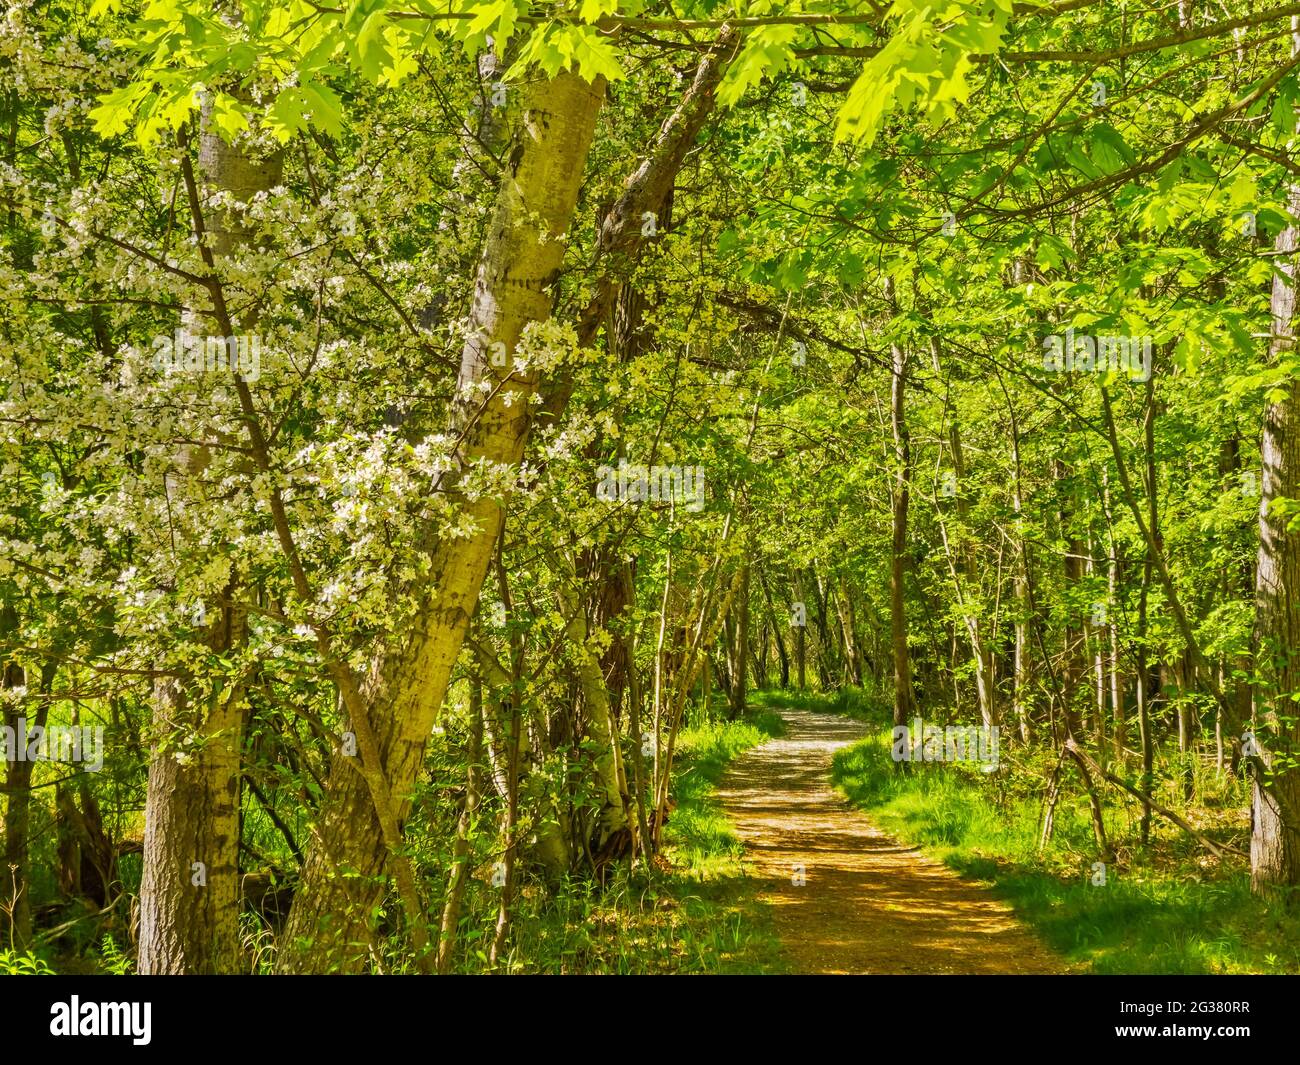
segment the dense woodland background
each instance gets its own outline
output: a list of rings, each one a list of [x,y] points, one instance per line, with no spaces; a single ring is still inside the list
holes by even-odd
[[[5,726],[103,728],[103,766],[7,756],[0,959],[5,971],[222,972],[706,971],[779,965],[708,789],[731,755],[780,728],[774,709],[797,704],[863,715],[883,731],[837,767],[849,796],[1003,889],[1064,955],[1103,969],[1300,970],[1293,900],[1300,881],[1300,384],[1293,334],[1300,3],[1138,0],[765,3],[474,0],[6,1],[0,20],[0,661]],[[889,763],[888,729],[915,720],[1000,727],[999,772]],[[1045,368],[1045,340],[1070,334],[1150,338],[1151,374]],[[700,469],[704,498],[600,499],[601,470],[620,465]],[[252,373],[157,358],[176,334],[243,339],[260,357]]]

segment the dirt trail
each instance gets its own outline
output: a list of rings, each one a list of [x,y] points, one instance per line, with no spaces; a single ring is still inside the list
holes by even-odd
[[[833,790],[829,778],[833,753],[865,735],[865,725],[840,716],[782,709],[787,734],[742,754],[725,775],[718,794],[746,849],[745,868],[763,884],[763,898],[771,905],[775,927],[794,971],[803,973],[946,974],[1047,974],[1065,969],[988,889],[959,878],[954,872],[884,834]],[[805,887],[792,883],[798,864],[804,866]]]

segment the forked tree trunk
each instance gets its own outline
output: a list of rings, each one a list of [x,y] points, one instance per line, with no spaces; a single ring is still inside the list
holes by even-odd
[[[602,855],[613,840],[621,853],[622,847],[620,840],[631,838],[627,789],[617,728],[611,710],[609,694],[601,668],[598,652],[588,644],[590,636],[584,605],[557,588],[557,595],[570,619],[565,633],[574,658],[585,711],[587,737],[590,743],[595,790],[601,800],[597,818],[597,834],[592,843],[592,853]],[[564,580],[565,572],[557,567],[557,580]]]
[[[861,689],[864,682],[864,671],[861,650],[858,643],[856,631],[856,613],[846,573],[840,572],[837,578],[837,585],[835,598],[845,651],[849,682]]]
[[[526,326],[549,317],[570,224],[604,93],[603,78],[589,84],[573,73],[533,82],[526,91],[522,121],[506,159],[478,275],[460,376],[462,394],[486,387],[459,404],[451,434],[463,442],[457,465],[442,485],[476,529],[471,535],[430,544],[431,565],[416,593],[420,601],[412,627],[399,635],[373,665],[363,693],[370,729],[377,737],[380,769],[394,798],[398,823],[408,814],[411,792],[494,551],[504,513],[492,497],[465,498],[456,492],[457,477],[475,466],[515,466],[521,461],[530,425],[530,400],[539,384],[532,372],[518,372],[510,361]],[[359,972],[364,966],[373,932],[371,915],[386,886],[386,852],[366,782],[340,751],[334,756],[326,791],[276,965],[280,972]],[[599,247],[614,271],[631,259],[641,239],[641,213],[662,203],[713,105],[717,85],[734,44],[734,35],[722,33],[717,48],[702,60],[689,92],[660,130],[653,150],[626,183],[624,193],[603,220]],[[606,276],[584,318],[579,333],[590,343],[615,284]],[[551,417],[564,409],[572,379],[558,381],[544,408]],[[506,366],[499,373],[493,363],[504,350]]]
[[[503,176],[478,272],[469,333],[462,357],[460,383],[463,397],[455,430],[466,432],[459,470],[485,465],[516,465],[521,460],[529,427],[529,398],[538,388],[534,371],[519,372],[511,361],[526,326],[549,318],[565,243],[604,91],[603,79],[592,84],[569,72],[532,84]],[[457,500],[476,531],[435,545],[415,625],[374,665],[364,695],[400,823],[405,819],[427,739],[437,715],[495,549],[503,515],[498,500],[482,495]],[[340,750],[334,757],[313,843],[308,851],[277,965],[282,972],[355,972],[363,969],[372,934],[371,913],[385,890],[385,850],[367,785]],[[504,348],[506,366],[492,365]]]

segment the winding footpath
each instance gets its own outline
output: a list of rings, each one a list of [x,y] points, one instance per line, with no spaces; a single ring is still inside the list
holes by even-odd
[[[794,972],[821,974],[1050,974],[1065,968],[984,886],[962,879],[944,866],[883,833],[830,786],[833,753],[863,737],[866,725],[838,716],[784,708],[786,735],[745,752],[733,763],[720,785],[719,797],[746,850],[745,870],[763,885],[762,897],[771,907],[775,928]]]

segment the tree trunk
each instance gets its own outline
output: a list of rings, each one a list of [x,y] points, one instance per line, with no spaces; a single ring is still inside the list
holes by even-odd
[[[1288,529],[1289,514],[1274,510],[1274,500],[1300,498],[1300,381],[1291,376],[1281,387],[1282,393],[1266,406],[1262,445],[1255,630],[1256,670],[1255,714],[1266,735],[1258,738],[1260,759],[1272,781],[1266,788],[1257,763],[1252,797],[1251,882],[1254,892],[1264,894],[1300,885],[1300,825],[1289,823],[1286,814],[1300,809],[1300,771],[1295,762],[1300,749],[1300,720],[1292,700],[1300,684],[1300,533]],[[1275,359],[1293,350],[1294,335],[1297,229],[1290,225],[1277,238],[1278,257],[1271,295],[1272,338],[1271,353]],[[1289,189],[1289,211],[1300,215],[1300,184]],[[1300,55],[1300,19],[1292,18],[1293,54]]]
[[[462,393],[488,388],[472,416],[463,403],[452,421],[452,436],[464,441],[459,461],[442,486],[477,528],[473,535],[431,545],[431,567],[416,591],[421,601],[411,630],[401,634],[373,664],[364,694],[384,773],[399,806],[398,821],[405,815],[431,727],[436,719],[493,551],[503,516],[497,499],[465,499],[455,492],[457,475],[476,465],[517,465],[529,431],[529,400],[538,385],[532,373],[493,370],[490,356],[504,348],[508,360],[527,325],[549,318],[557,278],[604,89],[603,78],[590,85],[567,73],[534,82],[527,91],[523,120],[505,166],[480,266],[461,369]],[[371,938],[370,915],[385,886],[386,848],[378,834],[368,787],[340,753],[336,755],[277,966],[281,972],[361,971]],[[642,212],[662,206],[686,156],[713,107],[716,87],[733,49],[734,35],[724,30],[715,49],[701,61],[691,87],[600,226],[600,254],[611,264],[581,322],[580,341],[590,343],[616,286],[611,278],[630,261],[641,242]],[[554,417],[566,404],[572,381],[562,375],[546,398],[543,412]]]
[[[802,608],[803,616],[798,619],[799,624],[795,624],[795,647],[797,687],[801,693],[806,690],[806,662],[807,628],[809,612],[807,603],[804,597],[802,578],[796,571],[794,578],[794,592]]]
[[[458,932],[460,916],[465,889],[469,879],[472,845],[471,838],[479,802],[480,792],[483,722],[483,698],[481,677],[471,677],[465,801],[458,820],[452,856],[452,867],[442,915],[436,966],[438,974],[447,974],[451,969]]]
[[[1071,618],[1065,625],[1063,636],[1061,711],[1063,733],[1057,738],[1060,742],[1078,736],[1081,728],[1076,702],[1084,671],[1082,652],[1085,637],[1082,619]],[[1083,545],[1077,534],[1071,527],[1075,521],[1074,488],[1068,481],[1066,464],[1060,458],[1054,462],[1054,474],[1059,495],[1058,519],[1061,539],[1067,544],[1063,567],[1067,590],[1078,586],[1083,576]]]
[[[856,636],[856,617],[847,577],[844,572],[839,572],[836,593],[836,605],[841,628],[849,675],[849,681],[860,689],[864,682],[864,671],[861,653]]]
[[[571,614],[566,635],[574,656],[585,709],[587,737],[591,742],[595,788],[601,803],[597,820],[597,835],[592,841],[592,854],[601,855],[613,838],[620,837],[631,843],[625,781],[618,735],[610,710],[608,692],[596,653],[588,645],[588,627],[583,605],[567,599],[561,599],[567,614]],[[625,849],[621,843],[617,851]]]
[[[189,696],[183,678],[161,678],[154,686],[153,739],[146,799],[144,853],[140,900],[139,972],[143,975],[238,972],[240,968],[239,914],[240,910],[239,869],[241,752],[246,710],[243,691],[237,687],[212,694],[201,704]],[[279,183],[283,164],[279,153],[260,159],[225,141],[213,125],[211,100],[202,107],[198,172],[207,189],[247,204]],[[251,239],[238,213],[220,207],[203,220],[214,262],[219,263]],[[214,612],[204,640],[215,653],[227,651],[243,640],[245,621],[241,611],[226,604]],[[233,577],[224,598],[231,599]],[[252,318],[238,324],[252,329]],[[188,745],[195,749],[179,757]]]
[[[8,797],[4,821],[4,857],[0,872],[0,895],[5,907],[0,913],[6,914],[4,943],[20,950],[30,947],[32,934],[31,884],[29,880],[31,779],[34,763],[14,750],[9,750],[4,789]],[[43,698],[38,703],[35,719],[27,724],[25,732],[20,727],[20,720],[27,722],[20,701],[8,705],[3,724],[13,730],[15,744],[23,742],[20,737],[31,732],[34,727],[46,728],[50,700]],[[22,688],[26,683],[26,671],[14,661],[8,661],[0,672],[0,684],[5,689]],[[43,671],[41,691],[47,694],[54,674],[53,668]],[[6,613],[13,619],[13,613],[6,603]]]
[[[512,764],[524,805],[536,815],[537,823],[530,849],[530,857],[554,881],[570,870],[572,860],[570,842],[572,835],[570,819],[556,804],[545,775],[533,772],[532,753],[527,741],[527,731],[521,727],[516,735],[512,727],[511,678],[480,657],[480,665],[484,673],[491,678],[490,696],[484,699],[485,752],[489,752],[494,787],[502,801],[509,801]]]
[[[204,707],[194,706],[174,679],[161,682],[155,700],[155,742],[150,761],[145,815],[144,858],[140,900],[139,971],[142,975],[234,973],[240,970],[238,853],[239,837],[239,745],[231,740],[241,735],[244,712],[241,692],[218,698]],[[182,760],[173,744],[176,735],[192,729],[198,746]]]
[[[1112,723],[1112,741],[1114,759],[1122,775],[1127,763],[1127,708],[1125,704],[1126,687],[1124,683],[1119,630],[1117,615],[1120,596],[1122,557],[1112,524],[1109,539],[1108,580],[1108,596],[1111,607],[1107,630],[1109,645],[1109,695]],[[1105,497],[1108,519],[1110,515],[1109,484],[1107,480]]]
[[[958,520],[955,535],[950,535],[947,525],[940,516],[940,526],[946,552],[971,650],[982,722],[986,728],[999,725],[999,711],[996,701],[993,651],[986,636],[979,599],[979,564],[974,541],[971,535],[968,498],[964,488],[966,474],[961,435],[954,405],[950,396],[945,403],[945,417],[955,490],[955,509]],[[940,345],[937,338],[930,339],[930,351],[936,375],[941,371]]]
[[[633,854],[645,854],[649,845],[650,835],[646,805],[647,793],[644,766],[642,719],[643,702],[640,675],[636,663],[636,629],[630,625],[622,637],[628,669],[628,717],[633,743],[632,766],[632,785],[638,832]],[[636,593],[632,562],[625,562],[623,569],[625,588],[625,599],[631,612],[635,614]]]
[[[737,720],[743,716],[746,707],[748,692],[747,680],[749,648],[749,608],[750,568],[747,561],[740,570],[738,597],[735,610],[736,618],[736,630],[735,635],[736,645],[733,669],[730,714],[732,720]]]
[[[1013,713],[1022,743],[1029,744],[1031,737],[1031,689],[1033,681],[1033,661],[1030,643],[1030,625],[1033,617],[1031,580],[1032,559],[1030,546],[1025,531],[1019,425],[1010,397],[1003,386],[1011,429],[1014,474],[1012,500],[1016,523],[1016,569],[1013,581],[1013,594],[1015,606],[1013,685]]]
[[[762,589],[767,607],[780,665],[781,680],[780,685],[783,690],[787,690],[790,685],[790,661],[785,642],[781,634],[784,622],[775,610],[766,579],[760,570],[760,585]]]
[[[894,486],[892,494],[892,538],[890,587],[891,597],[891,643],[894,668],[893,725],[897,727],[909,725],[913,704],[911,668],[909,656],[905,589],[908,555],[908,515],[911,481],[910,439],[906,420],[905,393],[908,365],[907,353],[897,344],[891,344],[891,420],[894,445]],[[892,281],[886,296],[893,301]],[[901,768],[906,764],[897,761],[896,766]]]
[[[503,344],[508,363],[527,325],[549,318],[556,279],[604,91],[603,79],[593,85],[568,72],[533,84],[501,184],[478,274],[469,333],[462,355],[457,429],[466,433],[460,469],[486,464],[518,465],[529,428],[529,398],[537,388],[535,374],[492,365],[493,346]],[[405,819],[427,739],[437,715],[496,546],[503,515],[499,501],[489,496],[457,499],[476,532],[436,545],[416,625],[373,668],[365,693],[386,776],[399,807],[398,823]],[[385,848],[365,781],[340,751],[334,758],[313,844],[309,849],[277,966],[283,972],[361,971],[369,950],[372,911],[384,889]],[[468,398],[482,383],[491,391],[470,414]]]
[[[1154,782],[1154,738],[1152,734],[1150,679],[1147,644],[1150,592],[1155,570],[1155,556],[1149,541],[1146,546],[1140,593],[1137,636],[1138,649],[1135,688],[1142,759],[1142,793],[1150,795]],[[1148,503],[1148,531],[1153,530],[1158,516],[1156,468],[1154,454],[1154,427],[1156,408],[1153,373],[1146,383],[1143,411],[1143,424],[1145,463],[1144,470]],[[1149,843],[1152,807],[1149,801],[1144,799],[1139,838],[1144,846]]]
[[[1108,693],[1106,663],[1106,652],[1108,641],[1109,605],[1105,617],[1096,624],[1089,623],[1087,627],[1088,644],[1091,648],[1094,677],[1093,729],[1098,762],[1104,769],[1109,760],[1106,744],[1106,728],[1108,704]],[[1098,545],[1090,535],[1089,544],[1089,571],[1096,577],[1098,566]],[[1105,575],[1108,588],[1110,578],[1108,569]]]

